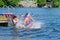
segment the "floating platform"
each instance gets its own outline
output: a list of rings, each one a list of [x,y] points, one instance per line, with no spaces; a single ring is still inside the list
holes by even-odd
[[[0,26],[4,27],[8,27],[8,22],[3,22],[5,23],[0,23]]]
[[[7,27],[8,25],[8,21],[7,17],[2,14],[0,14],[0,26],[2,26]]]

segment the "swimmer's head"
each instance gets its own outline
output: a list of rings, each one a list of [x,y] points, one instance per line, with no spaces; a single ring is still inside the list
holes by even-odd
[[[26,13],[25,17],[30,16],[30,14],[28,13]]]
[[[12,19],[18,18],[17,17],[17,16],[13,15]]]

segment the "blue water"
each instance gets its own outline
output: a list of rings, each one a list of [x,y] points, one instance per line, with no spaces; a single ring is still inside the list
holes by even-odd
[[[36,21],[43,22],[45,24],[40,27],[42,28],[37,29],[27,29],[17,28],[13,28],[13,26],[9,27],[0,27],[0,40],[60,40],[60,8],[9,8],[11,9],[4,8],[0,8],[0,13],[8,12],[12,12],[14,14],[18,14],[16,15],[20,14],[24,15],[28,12],[30,12],[30,13],[35,20]]]

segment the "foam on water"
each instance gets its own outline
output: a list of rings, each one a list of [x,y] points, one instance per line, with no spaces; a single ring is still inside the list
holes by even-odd
[[[33,22],[33,26],[30,28],[32,28],[36,29],[41,28],[44,23],[42,22],[36,21],[38,22]]]
[[[31,24],[33,24],[32,27],[29,27],[31,29],[37,29],[41,28],[44,23],[39,21],[34,22]],[[18,22],[20,23],[17,23],[16,28],[24,28],[28,28],[26,27],[25,27],[23,23],[22,22]]]

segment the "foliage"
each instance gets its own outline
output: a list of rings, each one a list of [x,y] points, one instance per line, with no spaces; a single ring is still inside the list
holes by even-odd
[[[10,6],[17,7],[18,6],[18,2],[22,1],[20,0],[0,0],[0,7],[1,5],[5,6],[3,5]]]
[[[37,0],[37,5],[40,7],[45,5],[46,4],[46,0]]]
[[[23,0],[0,0],[0,7],[6,6],[10,6],[17,7],[20,5],[17,3]],[[38,7],[41,7],[45,5],[46,3],[46,1],[48,2],[52,2],[52,7],[59,7],[60,5],[60,0],[38,0],[37,1],[35,0],[33,1],[36,1]]]
[[[60,5],[60,0],[53,0],[52,2],[52,6],[55,7],[59,7]]]
[[[53,0],[46,0],[47,2],[51,2]]]
[[[4,2],[1,0],[0,1],[0,7],[4,6]]]

